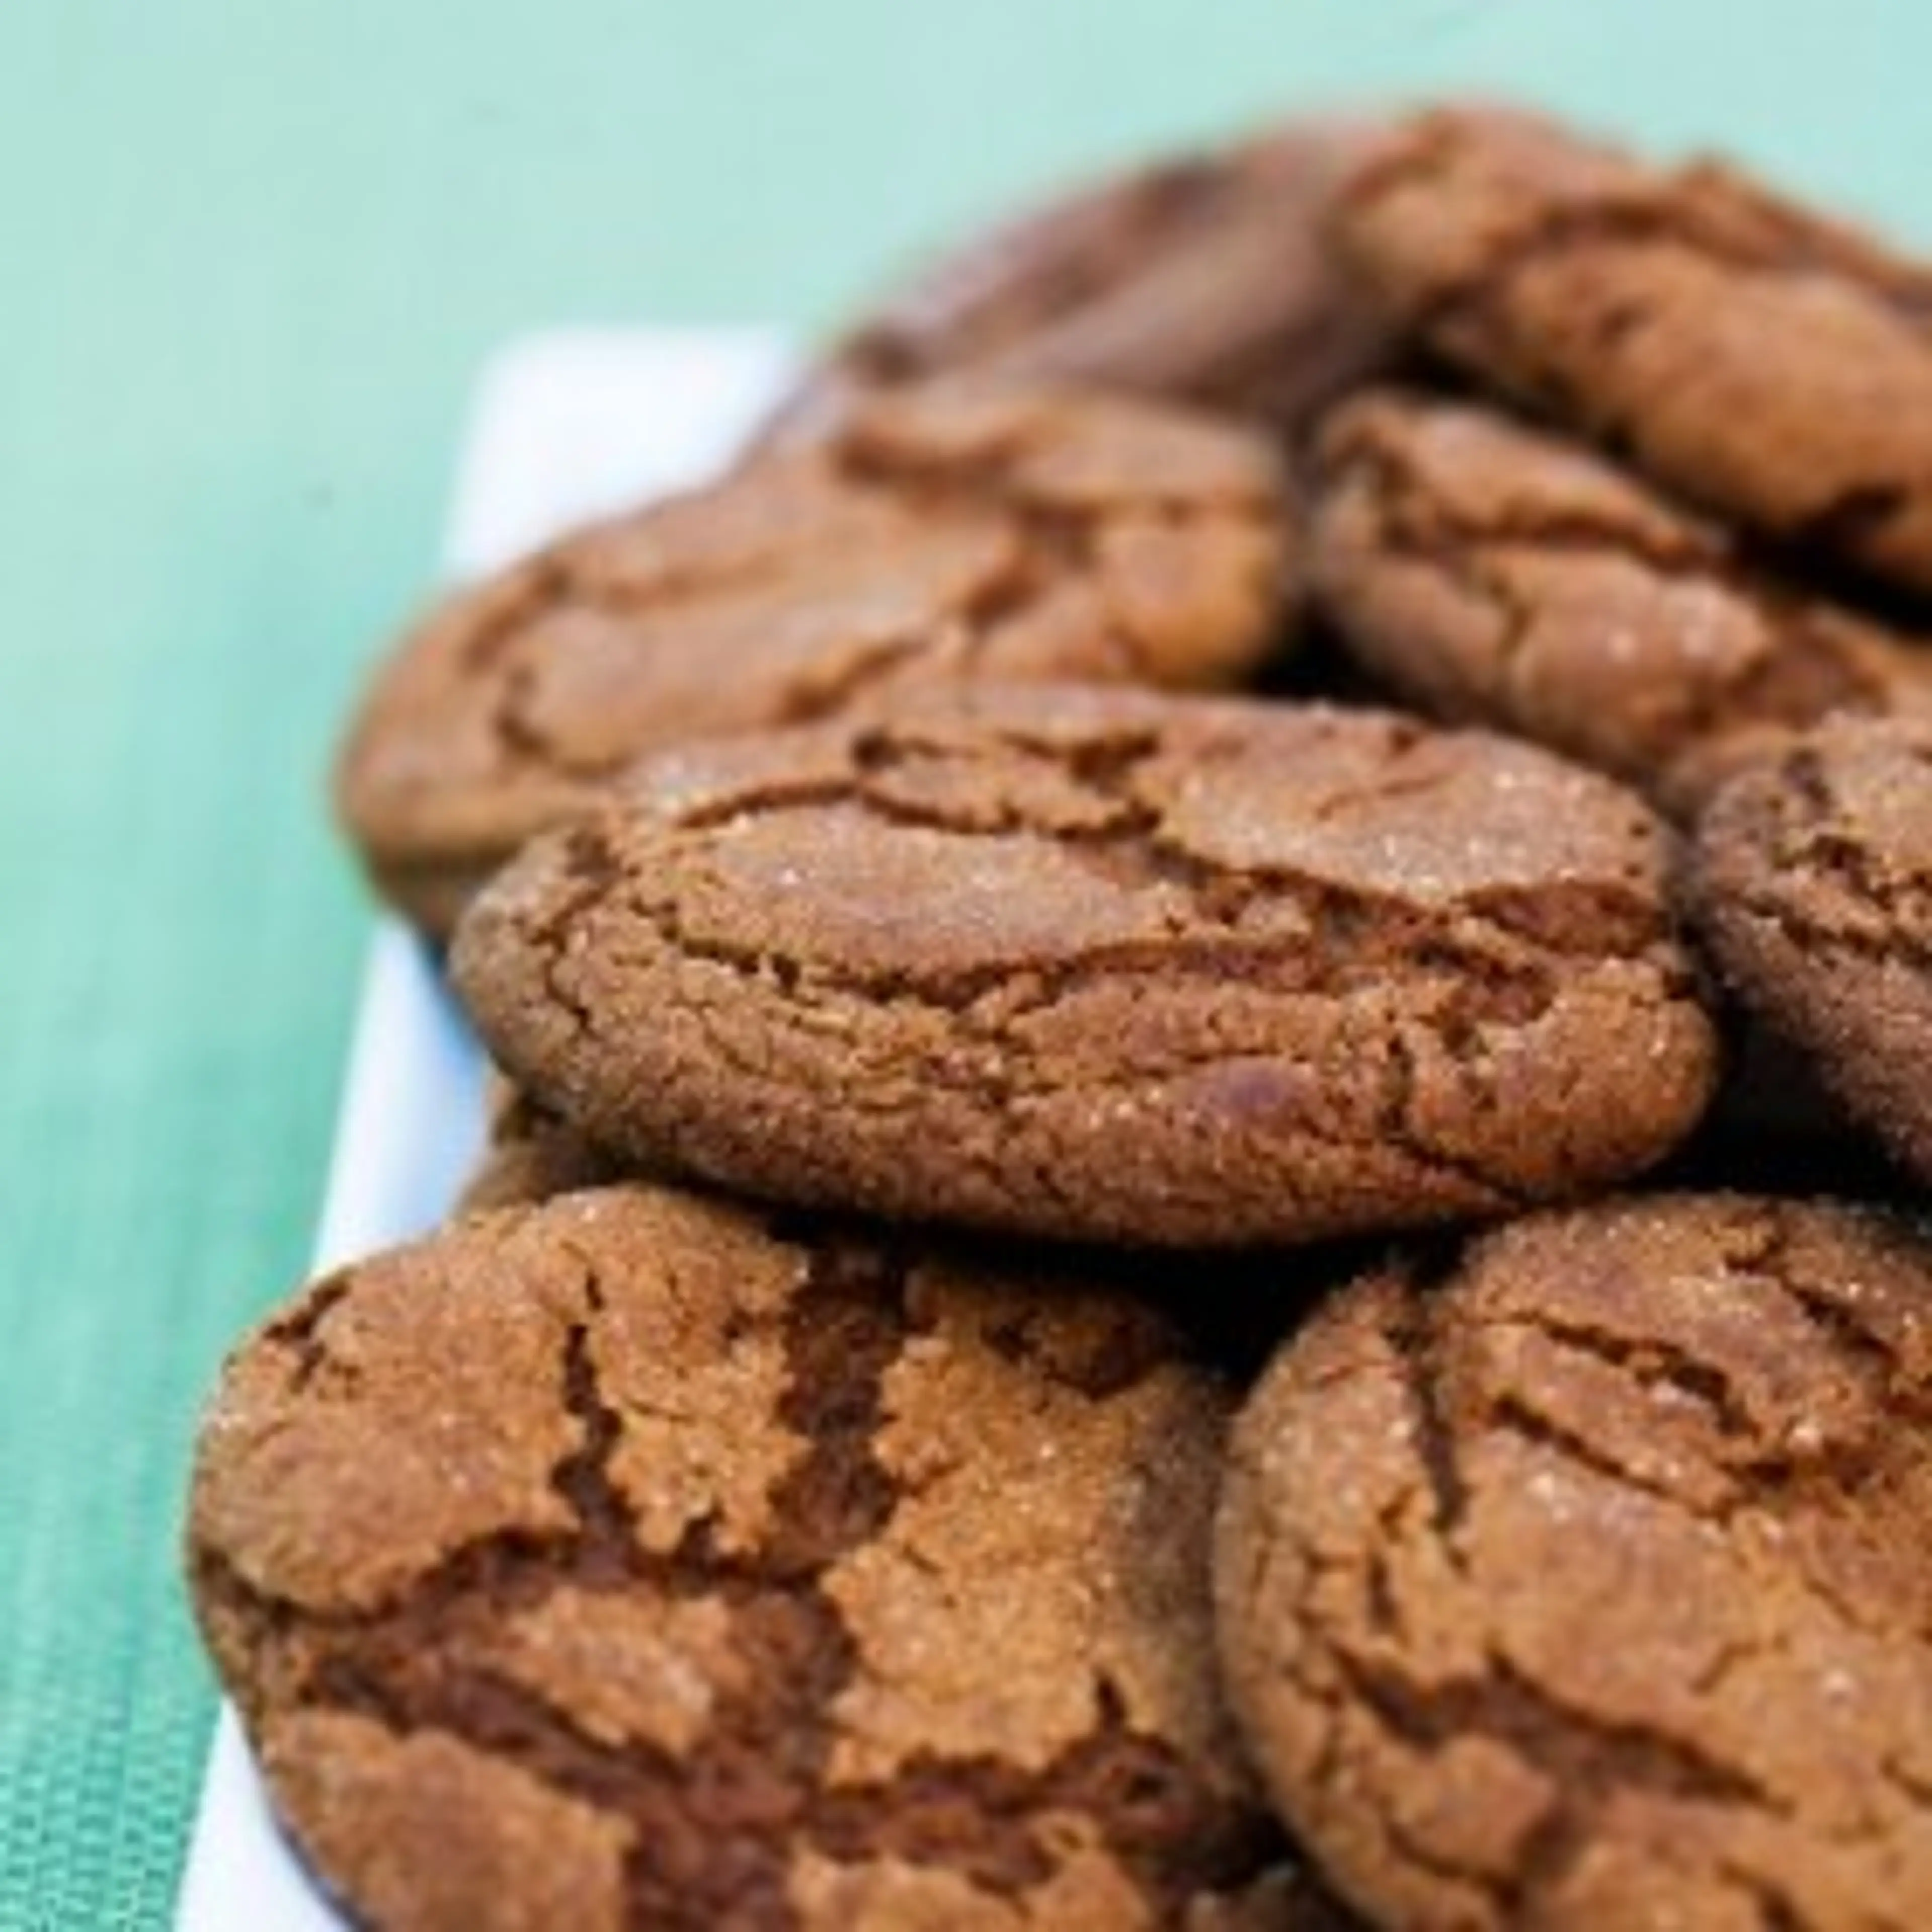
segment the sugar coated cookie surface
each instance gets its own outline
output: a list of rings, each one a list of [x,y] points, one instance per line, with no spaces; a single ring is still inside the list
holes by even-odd
[[[360,1922],[400,1932],[744,1928],[1222,1928],[1242,1932],[1333,1924],[1257,1801],[1220,1706],[1213,1665],[1207,1540],[1229,1396],[1141,1303],[1088,1282],[991,1271],[820,1230],[778,1231],[737,1210],[636,1185],[482,1216],[321,1282],[232,1357],[202,1430],[190,1528],[197,1614],[296,1841]]]
[[[1282,1812],[1340,1888],[1377,1924],[1588,1932],[1605,1927],[1911,1932],[1932,1921],[1932,1245],[1913,1227],[1850,1208],[1732,1196],[1660,1196],[1545,1215],[1372,1272],[1318,1312],[1269,1369],[1238,1424],[1217,1528],[1216,1606],[1229,1694]]]

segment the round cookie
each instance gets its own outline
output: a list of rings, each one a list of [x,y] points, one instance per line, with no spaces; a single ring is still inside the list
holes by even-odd
[[[910,686],[1045,677],[1216,687],[1245,678],[1281,640],[1291,560],[1281,464],[1266,441],[1235,426],[1172,407],[1064,390],[946,387],[884,395],[854,408],[832,437],[754,462],[722,483],[589,529],[452,598],[409,634],[376,675],[342,748],[337,775],[338,808],[380,889],[431,933],[446,934],[471,892],[532,831],[568,816],[629,759],[651,748],[823,716]]]
[[[1088,187],[969,242],[927,266],[838,342],[766,427],[766,439],[785,442],[824,434],[860,396],[940,374],[964,371],[1018,380],[1069,381],[1194,401],[1293,431],[1328,398],[1361,381],[1390,360],[1392,332],[1329,247],[1324,231],[1336,187],[1373,138],[1366,127],[1334,120],[1293,120],[1226,151],[1172,158]]]
[[[1437,1256],[1392,1262],[1322,1307],[1270,1368],[1237,1424],[1216,1531],[1216,1622],[1229,1695],[1280,1806],[1335,1885],[1376,1924],[1550,1932],[1667,1925],[1682,1932],[1911,1931],[1932,1921],[1932,1244],[1905,1224],[1827,1203],[1684,1195],[1618,1202],[1527,1219]]]
[[[509,1082],[494,1078],[489,1094],[488,1137],[482,1154],[464,1185],[456,1206],[460,1213],[544,1201],[556,1195],[629,1178],[625,1166]]]
[[[498,1063],[563,1118],[656,1172],[686,1172],[771,1198],[1076,1239],[1161,1244],[1257,1244],[1492,1213],[1604,1184],[1656,1160],[1695,1123],[1712,1084],[1713,1042],[1665,903],[1666,835],[1630,794],[1527,746],[1372,713],[1040,686],[981,689],[944,705],[721,744],[646,762],[596,812],[528,848],[473,904],[452,952],[454,978]]]
[[[1747,1007],[1801,1050],[1823,1085],[1923,1183],[1932,1184],[1932,723],[1848,719],[1831,721],[1775,758],[1755,764],[1718,794],[1698,824],[1691,872],[1698,920],[1726,978]]]
[[[1923,593],[1932,584],[1932,270],[1894,257],[1851,228],[1809,214],[1713,162],[1660,171],[1526,113],[1448,109],[1421,115],[1394,134],[1341,193],[1336,220],[1339,242],[1406,324],[1458,367],[1628,454],[1666,484],[1777,538],[1810,546]]]
[[[1477,406],[1385,391],[1350,400],[1327,418],[1317,440],[1309,572],[1321,608],[1374,675],[1435,716],[1516,732],[1633,782],[1667,809],[1686,810],[1730,768],[1798,728],[1836,711],[1932,716],[1932,640],[1888,628],[1752,563],[1730,535],[1582,448]]]
[[[243,1714],[280,1817],[358,1923],[397,1932],[884,1928],[1311,1928],[1340,1924],[1292,1867],[1236,1750],[1214,1677],[1208,1540],[1228,1397],[1143,1304],[1091,1283],[1002,1273],[816,1228],[775,1229],[743,1210],[637,1184],[477,1216],[322,1281],[232,1357],[202,1429],[189,1526],[194,1594],[203,1635]]]

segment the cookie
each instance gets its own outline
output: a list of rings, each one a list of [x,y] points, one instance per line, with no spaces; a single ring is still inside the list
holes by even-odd
[[[493,1082],[489,1099],[488,1132],[484,1151],[463,1187],[457,1205],[460,1212],[546,1201],[558,1194],[616,1182],[628,1178],[623,1162],[593,1144],[527,1094],[500,1079]]]
[[[1655,1160],[1694,1123],[1712,1083],[1712,1040],[1664,902],[1665,835],[1634,796],[1531,747],[1385,715],[1042,686],[983,689],[922,710],[734,741],[649,762],[595,813],[527,848],[472,906],[452,950],[453,977],[498,1063],[563,1118],[655,1171],[686,1172],[770,1198],[1084,1240],[1256,1244],[1499,1212],[1604,1184]]]
[[[722,484],[589,530],[452,598],[408,636],[376,676],[344,746],[336,777],[338,809],[380,889],[428,931],[445,934],[470,892],[531,831],[568,816],[625,763],[644,750],[815,717],[907,686],[1047,677],[1214,687],[1244,679],[1281,640],[1291,553],[1279,459],[1258,436],[1184,410],[1065,391],[946,388],[883,396],[854,411],[835,438],[754,464]]]
[[[476,1217],[322,1281],[232,1357],[202,1427],[190,1516],[193,1592],[203,1635],[241,1710],[284,1823],[356,1922],[398,1932],[770,1928],[1291,1928],[1329,1924],[1252,1789],[1219,1700],[1212,1660],[1208,1537],[1229,1398],[1142,1304],[1088,1282],[994,1272],[636,1185]]]
[[[1324,231],[1337,183],[1366,152],[1372,134],[1362,125],[1314,119],[1292,122],[1228,150],[1171,159],[1087,188],[971,242],[925,268],[836,345],[766,428],[768,441],[792,442],[824,434],[860,396],[940,374],[967,371],[1027,380],[1070,381],[1198,402],[1293,432],[1325,398],[1365,379],[1390,358],[1392,332],[1328,244]]]
[[[1628,780],[1668,809],[1688,810],[1728,770],[1800,727],[1837,710],[1932,716],[1932,639],[1890,629],[1754,563],[1732,536],[1581,448],[1475,405],[1384,392],[1349,400],[1330,415],[1318,436],[1309,543],[1309,575],[1323,612],[1375,675],[1433,716],[1514,731]]]
[[[1467,1928],[1914,1928],[1932,1922],[1932,1244],[1906,1225],[1827,1203],[1678,1195],[1534,1216],[1434,1256],[1389,1264],[1320,1309],[1266,1375],[1237,1424],[1216,1533],[1216,1621],[1229,1694],[1277,1801],[1331,1881],[1376,1924]]]
[[[1339,242],[1404,322],[1438,354],[1510,394],[1618,448],[1667,484],[1773,537],[1815,549],[1922,593],[1932,585],[1932,270],[1894,256],[1854,230],[1809,214],[1714,162],[1660,171],[1528,114],[1448,110],[1421,115],[1394,136],[1342,191],[1336,219]]]
[[[1802,1052],[1822,1084],[1922,1183],[1932,1183],[1932,723],[1833,720],[1786,751],[1742,772],[1715,796],[1696,828],[1692,879],[1699,922],[1728,982],[1751,1011]]]

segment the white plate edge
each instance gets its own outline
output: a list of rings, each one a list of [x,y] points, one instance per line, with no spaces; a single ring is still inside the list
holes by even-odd
[[[500,566],[565,528],[645,498],[703,482],[720,470],[786,382],[796,360],[783,335],[764,328],[650,329],[561,328],[517,339],[492,356],[480,376],[452,494],[444,556],[447,574],[460,578]],[[314,1255],[319,1271],[421,1231],[444,1210],[481,1137],[482,1061],[418,942],[393,920],[379,923],[364,964]],[[224,1700],[215,1726],[177,1895],[176,1932],[343,1932],[343,1922],[315,1890],[275,1826],[232,1706]]]

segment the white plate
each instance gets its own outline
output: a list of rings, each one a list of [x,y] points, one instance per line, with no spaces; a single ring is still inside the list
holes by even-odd
[[[482,382],[455,490],[445,560],[458,577],[494,568],[575,523],[628,502],[703,481],[721,467],[786,380],[792,361],[781,338],[764,330],[557,332],[517,343],[492,362]],[[481,1140],[482,1059],[423,951],[399,926],[386,922],[372,944],[346,1073],[315,1261],[320,1270],[424,1230],[442,1215]],[[222,1707],[177,1904],[178,1932],[342,1932],[342,1922],[312,1885],[275,1828],[232,1708]]]

